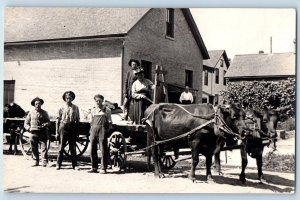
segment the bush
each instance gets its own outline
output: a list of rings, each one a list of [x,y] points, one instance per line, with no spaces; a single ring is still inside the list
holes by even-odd
[[[224,91],[221,91],[220,95],[223,96],[224,100],[230,102],[234,102],[242,104],[245,107],[251,106],[251,107],[259,109],[263,109],[267,104],[273,108],[283,108],[280,113],[282,121],[286,120],[290,117],[295,117],[295,104],[296,100],[295,89],[295,78],[288,78],[287,80],[275,81],[250,81],[232,82],[228,82],[227,87]]]

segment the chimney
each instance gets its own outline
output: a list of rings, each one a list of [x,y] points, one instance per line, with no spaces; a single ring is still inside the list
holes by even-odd
[[[264,52],[265,51],[261,50],[257,53],[262,54],[264,54]]]

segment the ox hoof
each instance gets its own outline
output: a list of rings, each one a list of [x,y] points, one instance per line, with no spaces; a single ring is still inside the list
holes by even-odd
[[[263,176],[259,178],[260,184],[268,184],[267,180],[266,180]]]
[[[207,182],[210,183],[214,182],[213,177],[212,179],[212,175],[208,175],[207,178]]]
[[[159,178],[164,178],[165,177],[163,173],[159,173],[154,175],[156,176],[154,177]]]
[[[222,169],[219,169],[215,168],[214,170],[214,174],[221,175],[223,175],[222,171],[220,170]]]
[[[159,176],[159,178],[165,178],[165,176],[162,172]]]
[[[195,175],[189,175],[188,178],[193,181],[193,184],[196,180]]]
[[[196,178],[188,178],[194,183],[196,183]]]
[[[224,175],[222,171],[216,170],[215,173],[216,174],[220,176],[223,176]]]
[[[239,179],[243,185],[244,183],[245,185],[246,179],[244,175],[240,175]]]

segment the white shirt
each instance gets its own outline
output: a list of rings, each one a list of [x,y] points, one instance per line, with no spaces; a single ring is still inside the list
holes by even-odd
[[[92,118],[96,115],[107,115],[107,119],[109,123],[112,123],[111,114],[111,110],[107,107],[105,108],[105,112],[101,109],[97,107],[93,109],[89,116],[89,120],[90,124],[92,122]]]
[[[135,99],[140,99],[142,95],[143,94],[139,94],[138,92],[143,91],[149,91],[150,93],[151,89],[154,89],[155,88],[154,84],[148,79],[145,78],[141,80],[138,79],[133,83],[132,88],[132,97]]]
[[[193,96],[191,92],[182,92],[179,100],[182,104],[183,99],[184,100],[190,100],[192,104],[194,100],[193,101]]]

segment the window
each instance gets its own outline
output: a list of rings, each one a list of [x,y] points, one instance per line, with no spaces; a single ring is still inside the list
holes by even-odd
[[[202,98],[202,103],[208,103],[207,99],[208,100],[205,96],[205,98]]]
[[[220,61],[220,67],[223,67],[224,62],[221,58]]]
[[[150,80],[152,80],[152,62],[147,61],[143,60],[141,61],[141,65],[144,70],[144,77]]]
[[[204,85],[208,85],[208,70],[205,70],[204,73]]]
[[[226,85],[226,81],[225,77],[226,71],[224,69],[223,78],[223,85]]]
[[[185,86],[190,86],[188,87],[193,88],[193,71],[187,70],[185,72],[186,77],[185,75]]]
[[[215,83],[218,84],[219,84],[219,69],[216,69],[215,72]]]
[[[15,80],[4,80],[4,104],[8,104],[12,102],[14,102],[15,85]]]
[[[174,9],[169,9],[171,8],[167,9],[167,15],[166,30],[166,35],[169,37],[174,38]]]

